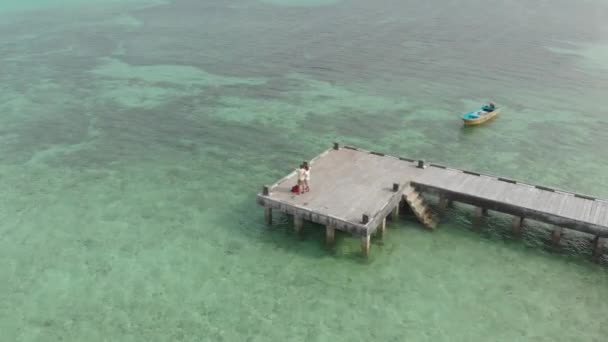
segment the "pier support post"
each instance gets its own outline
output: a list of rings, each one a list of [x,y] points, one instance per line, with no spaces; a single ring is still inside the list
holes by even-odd
[[[439,210],[441,214],[444,214],[446,212],[447,208],[451,206],[452,202],[449,197],[449,196],[445,194],[441,194],[439,198]]]
[[[387,220],[388,219],[384,218],[379,226],[377,232],[378,230],[378,236],[381,238],[383,238],[385,234],[386,230],[386,224]]]
[[[483,208],[482,211],[482,215],[485,216],[489,216],[489,210],[487,208]]]
[[[524,219],[523,217],[515,216],[513,217],[512,226],[512,230],[514,235],[519,238],[522,236],[523,232],[523,227]]]
[[[398,220],[399,216],[400,209],[399,202],[393,209],[391,212],[390,217],[391,215],[391,220],[394,222]]]
[[[560,242],[563,232],[563,228],[561,227],[555,227],[551,235],[552,242],[554,246],[558,246]]]
[[[484,209],[480,207],[476,207],[474,211],[473,222],[473,228],[477,229],[480,228],[481,223],[483,218],[483,213]]]
[[[334,226],[330,224],[326,226],[326,241],[327,245],[333,245],[335,242],[335,226]]]
[[[302,217],[298,215],[294,215],[294,231],[299,234],[301,232],[303,224],[303,219]]]
[[[599,261],[599,260],[604,253],[604,251],[606,247],[606,239],[598,236],[596,236],[593,240],[593,258],[595,261]]]
[[[267,225],[271,225],[272,223],[272,208],[270,207],[264,207],[264,214],[265,222]]]
[[[362,255],[367,258],[368,256],[369,258],[370,248],[370,235],[363,235],[365,236],[361,236],[361,247]]]

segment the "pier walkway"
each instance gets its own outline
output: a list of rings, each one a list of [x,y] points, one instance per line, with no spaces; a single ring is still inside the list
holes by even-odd
[[[311,192],[299,195],[290,192],[291,187],[297,182],[295,171],[270,186],[265,186],[256,199],[265,209],[266,222],[271,223],[273,209],[293,215],[295,229],[299,230],[305,220],[326,226],[328,244],[334,242],[336,228],[361,238],[362,253],[368,256],[370,236],[375,233],[383,234],[388,217],[397,218],[400,206],[408,205],[427,228],[435,228],[437,219],[435,213],[428,207],[421,193],[439,194],[439,213],[454,201],[476,206],[474,223],[479,224],[484,214],[491,210],[513,215],[513,229],[516,234],[521,234],[525,218],[557,226],[552,233],[553,243],[559,243],[563,227],[590,234],[593,238],[594,256],[598,258],[602,255],[608,232],[608,201],[588,196],[469,171],[456,169],[412,159],[395,157],[347,146],[343,148],[337,144],[309,162],[311,166]]]

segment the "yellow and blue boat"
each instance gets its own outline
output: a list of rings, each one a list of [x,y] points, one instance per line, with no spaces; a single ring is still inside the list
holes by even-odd
[[[479,125],[484,123],[496,117],[500,112],[502,108],[492,108],[487,105],[485,105],[479,109],[479,110],[467,113],[462,116],[463,122],[464,120],[464,125],[468,126]]]

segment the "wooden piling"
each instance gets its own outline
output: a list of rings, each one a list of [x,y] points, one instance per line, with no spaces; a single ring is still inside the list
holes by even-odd
[[[265,221],[267,225],[271,225],[272,223],[272,207],[264,207],[264,213]]]
[[[440,213],[443,214],[444,214],[449,206],[451,201],[447,195],[442,193],[441,195],[440,193],[438,208]]]
[[[523,217],[515,216],[514,215],[512,222],[512,230],[514,235],[519,238],[520,237],[523,235],[523,227],[524,219]]]
[[[378,234],[379,237],[382,238],[384,237],[386,230],[386,224],[387,220],[388,219],[384,218],[379,226],[377,230]]]
[[[477,229],[480,228],[483,218],[483,213],[484,209],[480,207],[476,207],[474,211],[473,222],[473,228]]]
[[[398,220],[400,211],[400,207],[399,202],[392,210],[390,216],[391,220],[394,222]]]
[[[489,210],[487,208],[483,208],[482,211],[482,215],[485,216],[489,216]]]
[[[368,256],[369,258],[370,250],[370,235],[365,235],[361,237],[361,247],[362,255],[367,258]]]
[[[555,227],[553,230],[551,235],[552,243],[554,246],[558,246],[560,242],[561,238],[563,234],[563,228],[561,227]]]
[[[599,260],[604,253],[605,252],[606,244],[606,238],[602,238],[598,236],[596,236],[593,240],[593,258],[595,261],[599,261]]]
[[[335,242],[335,226],[331,225],[327,225],[326,228],[326,241],[327,245],[333,245]]]
[[[299,234],[301,232],[303,225],[303,219],[302,217],[298,215],[294,215],[294,231]]]

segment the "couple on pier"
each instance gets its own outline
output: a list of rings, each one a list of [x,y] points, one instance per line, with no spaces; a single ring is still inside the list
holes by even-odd
[[[309,162],[305,162],[296,170],[297,174],[297,185],[293,186],[291,190],[294,193],[301,194],[305,192],[309,192],[310,190],[309,184],[310,178],[310,167],[308,163]]]

